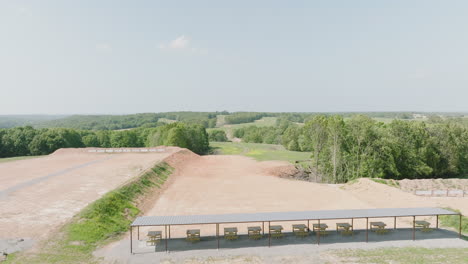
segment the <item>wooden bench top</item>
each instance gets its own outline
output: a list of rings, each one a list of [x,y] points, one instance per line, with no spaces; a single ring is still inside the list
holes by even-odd
[[[271,227],[270,225],[270,230],[278,231],[279,229],[279,231],[283,229],[284,228],[280,225],[272,225]]]
[[[200,234],[200,229],[189,229],[188,231],[187,229],[187,234],[195,235],[196,234]]]
[[[157,236],[161,236],[162,235],[162,231],[149,231],[147,235],[151,237]]]
[[[226,233],[227,232],[233,233],[237,233],[238,231],[237,227],[226,227],[228,228],[224,228],[224,232]]]
[[[371,227],[372,226],[384,227],[387,225],[385,223],[381,222],[370,222]]]

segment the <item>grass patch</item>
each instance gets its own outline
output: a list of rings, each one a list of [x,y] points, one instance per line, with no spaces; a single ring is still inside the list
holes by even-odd
[[[458,231],[459,229],[460,223],[460,219],[459,215],[442,215],[438,217],[442,226],[443,226],[452,228]],[[464,216],[462,216],[462,234],[464,234],[468,233],[468,217]],[[445,208],[445,209],[453,211],[460,213],[460,212],[461,211],[450,208]],[[467,236],[463,238],[467,239]]]
[[[233,131],[239,128],[250,126],[264,127],[269,126],[276,126],[277,117],[264,117],[262,118],[253,122],[238,124],[226,124],[225,125],[224,118],[222,118],[221,122],[218,117],[219,126],[215,128],[209,128],[208,127],[207,132],[209,132],[213,130],[224,130],[230,140],[232,140]]]
[[[12,263],[97,263],[92,254],[97,247],[120,237],[128,230],[130,224],[140,212],[135,203],[138,199],[153,188],[159,188],[166,180],[172,172],[172,168],[166,163],[160,163],[136,179],[117,189],[108,193],[85,208],[66,225],[62,228],[58,238],[47,241],[40,252],[32,255],[19,255]]]
[[[248,126],[252,126],[253,125],[259,127],[272,126],[276,126],[277,117],[263,117],[263,118],[256,120],[253,122],[237,124],[227,124],[223,125],[223,127],[227,127],[235,129]]]
[[[465,248],[436,248],[432,249],[428,248],[406,247],[404,248],[384,248],[368,250],[340,250],[331,252],[331,254],[337,256],[342,259],[344,263],[348,262],[353,263],[395,263],[403,264],[410,263],[415,264],[438,263],[467,263],[468,257],[468,250]]]
[[[287,150],[281,145],[264,144],[256,143],[247,143],[239,142],[241,143],[229,142],[211,142],[210,144],[213,148],[214,154],[229,155],[242,155],[246,156],[251,157],[259,161],[274,160],[280,160],[292,162],[299,160],[310,159],[310,153],[306,152],[291,151]]]

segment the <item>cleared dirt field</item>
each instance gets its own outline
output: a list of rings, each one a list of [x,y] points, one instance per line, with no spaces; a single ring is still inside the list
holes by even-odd
[[[194,154],[185,157],[185,161],[174,165],[176,170],[167,183],[167,188],[156,201],[152,207],[145,211],[145,215],[183,215],[266,212],[344,209],[406,207],[450,206],[468,214],[468,198],[436,199],[415,196],[398,189],[389,186],[364,179],[352,185],[327,185],[281,178],[274,175],[275,168],[283,169],[289,163],[273,161],[258,162],[250,158],[239,156],[198,156]],[[128,238],[112,244],[100,250],[96,255],[103,256],[111,263],[141,263],[155,257],[153,253],[129,256],[129,242]],[[202,236],[212,236],[216,233],[214,225],[176,226],[171,228],[171,238],[184,238],[186,230],[192,228],[200,229]],[[399,228],[408,228],[412,226],[412,218],[401,218],[396,222]],[[254,224],[233,224],[229,225],[220,225],[220,229],[229,226],[237,226],[240,234],[245,234],[246,227]],[[140,227],[140,239],[144,239],[148,230],[163,230],[163,228],[154,227],[148,228]],[[365,220],[354,220],[356,230],[365,228]],[[292,222],[274,223],[283,225],[286,232],[290,232]],[[389,227],[393,227],[393,218],[373,220],[386,222]],[[199,256],[209,257],[214,252],[209,251],[195,253]],[[189,257],[190,253],[179,253],[172,255],[175,259],[182,256]],[[435,217],[420,218],[418,220],[427,220],[435,225]],[[256,255],[256,248],[240,253]],[[326,221],[329,227],[333,230],[336,221]],[[140,243],[136,242],[136,249],[145,247],[144,242]],[[390,245],[384,241],[381,246]]]
[[[293,211],[345,209],[407,207],[452,207],[461,210],[464,214],[468,214],[468,198],[450,198],[442,199],[416,196],[388,186],[365,179],[361,179],[356,183],[348,186],[320,184],[281,178],[274,175],[275,168],[282,169],[289,163],[277,161],[258,162],[250,158],[238,156],[199,156],[193,155],[177,167],[176,173],[172,176],[167,189],[154,205],[145,215],[183,215],[206,214],[241,213]],[[175,228],[172,235],[185,237],[185,227]],[[401,218],[399,226],[411,227],[410,219]],[[201,227],[204,234],[214,234],[213,226]],[[356,227],[365,227],[364,221],[356,220]],[[393,225],[393,219],[381,219],[389,225]],[[284,223],[290,228],[291,223]],[[244,225],[237,225],[244,229]],[[327,221],[333,224],[335,221]],[[429,217],[428,220],[435,220]]]
[[[136,176],[163,159],[180,150],[180,148],[166,147],[159,152],[143,153],[90,153],[88,149],[64,149],[45,157],[0,163],[0,243],[12,239],[23,238],[27,241],[44,239],[54,230],[91,202]]]

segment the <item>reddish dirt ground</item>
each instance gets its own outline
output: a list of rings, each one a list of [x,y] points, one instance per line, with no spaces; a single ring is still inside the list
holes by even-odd
[[[180,151],[180,148],[165,148],[165,152],[143,153],[116,153],[112,154],[100,153],[90,153],[85,149],[76,150],[72,149],[62,150],[48,156],[32,159],[0,163],[0,239],[15,238],[24,238],[36,240],[45,238],[54,230],[91,202],[97,199],[107,192],[114,189],[175,152]]]
[[[278,161],[258,162],[250,158],[239,156],[198,156],[194,155],[175,165],[177,171],[172,175],[167,187],[151,209],[147,210],[146,215],[183,215],[206,214],[241,213],[318,210],[406,207],[451,207],[461,210],[464,214],[468,214],[468,198],[453,198],[443,199],[420,197],[383,184],[364,179],[353,185],[331,185],[292,180],[273,176],[275,168],[284,168],[287,163]],[[173,227],[171,235],[175,237],[183,237],[190,226]],[[202,234],[211,235],[215,232],[214,226],[200,226]],[[402,218],[398,220],[398,227],[411,227],[411,219]],[[365,221],[355,220],[355,228],[365,228]],[[389,226],[393,226],[393,218],[374,219],[385,222]],[[435,217],[421,217],[420,221],[424,219],[435,223]],[[246,229],[247,224],[236,224],[240,231]],[[291,228],[291,222],[283,223],[285,228]],[[147,231],[154,228],[142,228],[141,235]],[[335,221],[327,221],[330,227],[334,227]]]

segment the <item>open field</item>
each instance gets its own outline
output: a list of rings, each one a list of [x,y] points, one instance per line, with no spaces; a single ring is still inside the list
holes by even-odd
[[[277,168],[288,166],[285,162],[273,161],[259,162],[246,157],[225,155],[213,156],[198,156],[194,155],[178,166],[168,182],[167,188],[149,210],[145,211],[144,215],[182,215],[205,214],[242,213],[282,211],[322,210],[399,207],[451,207],[461,210],[464,214],[468,213],[468,198],[435,199],[415,196],[395,188],[366,179],[361,179],[355,183],[342,186],[311,183],[280,178],[271,174]],[[202,243],[194,245],[176,241],[185,237],[185,230],[191,228],[199,228],[203,237],[215,235],[215,229],[212,225],[190,226],[175,226],[171,228],[171,241],[173,248],[171,254],[155,253],[145,245],[144,236],[148,230],[161,230],[161,228],[140,228],[141,241],[134,241],[135,251],[142,253],[131,256],[129,252],[129,237],[123,239],[99,250],[96,254],[105,259],[104,263],[144,263],[150,260],[159,260],[163,263],[230,263],[235,260],[239,263],[290,263],[299,257],[306,256],[303,263],[327,263],[327,257],[318,262],[312,262],[315,251],[320,257],[326,250],[351,248],[358,249],[383,248],[395,246],[413,246],[427,248],[438,248],[442,246],[456,248],[468,248],[468,242],[458,239],[456,233],[442,230],[440,237],[436,231],[424,239],[423,235],[416,235],[421,239],[413,243],[410,238],[410,230],[412,223],[410,217],[402,217],[397,220],[398,229],[386,237],[386,241],[375,242],[382,236],[373,237],[373,243],[362,243],[362,232],[348,243],[330,236],[328,240],[342,243],[332,243],[317,249],[312,240],[302,245],[297,245],[297,239],[289,246],[286,239],[272,248],[265,247],[265,241],[258,241],[257,245],[236,247],[224,241],[222,245],[226,247],[217,252],[212,247],[216,245],[206,237],[206,248]],[[356,229],[364,229],[366,220],[356,219],[354,223]],[[243,236],[248,224],[234,224]],[[285,232],[290,232],[291,222],[278,222],[285,227]],[[393,218],[377,219],[393,227]],[[421,217],[417,220],[426,220],[435,225],[435,217]],[[325,221],[331,227],[338,221]],[[329,255],[337,260],[340,256]],[[237,255],[239,259],[229,259]],[[157,251],[161,251],[162,247],[157,247]]]
[[[217,123],[217,127],[215,128],[208,128],[207,130],[208,132],[212,130],[221,130],[225,131],[229,140],[233,140],[233,134],[234,130],[240,128],[248,126],[252,126],[252,125],[260,127],[271,126],[275,126],[276,124],[277,117],[264,117],[260,119],[253,122],[238,124],[226,124],[224,120],[224,116],[223,115],[219,116],[218,115]]]
[[[277,154],[287,151],[276,145],[219,143],[219,147],[227,153],[237,153],[254,156],[258,149],[266,152],[255,159],[236,155],[216,155],[200,156],[185,150],[184,155],[172,155],[182,149],[168,147],[164,153],[91,153],[80,150],[59,150],[55,154],[31,160],[23,160],[0,164],[0,171],[7,185],[2,189],[0,226],[2,238],[26,238],[25,247],[31,246],[30,241],[44,239],[55,233],[58,226],[64,223],[88,204],[131,179],[147,168],[162,160],[168,163],[174,170],[161,191],[150,198],[141,209],[144,215],[183,215],[318,210],[380,208],[399,207],[449,207],[460,210],[463,214],[468,215],[468,197],[420,197],[393,187],[366,179],[361,179],[351,184],[331,185],[292,180],[278,177],[278,171],[293,167],[288,161],[300,158],[294,154]],[[267,248],[267,240],[253,241],[242,239],[233,243],[222,242],[220,251],[213,250],[215,229],[212,225],[192,226],[174,226],[171,230],[171,255],[164,254],[162,246],[156,247],[157,253],[152,252],[155,248],[147,247],[144,240],[147,230],[161,230],[161,228],[140,227],[141,240],[134,240],[135,251],[141,254],[129,255],[129,235],[95,251],[99,263],[145,263],[157,261],[161,263],[347,263],[351,260],[357,263],[373,262],[374,254],[367,250],[374,249],[392,252],[388,247],[418,247],[420,252],[427,250],[440,257],[468,248],[468,242],[457,238],[457,233],[445,228],[428,234],[417,233],[417,241],[411,241],[411,218],[402,217],[397,220],[398,229],[383,237],[371,233],[369,243],[364,242],[365,219],[355,219],[354,224],[357,234],[349,238],[344,238],[333,233],[322,241],[318,248],[313,236],[302,240],[288,236],[283,240],[275,241],[272,248]],[[190,228],[200,228],[204,241],[194,245],[184,242],[185,231]],[[79,263],[62,254],[52,255],[51,259],[43,258],[31,263]],[[390,253],[382,263],[405,263],[411,254],[404,255],[395,260]],[[244,236],[248,224],[234,224]],[[421,217],[417,220],[426,220],[435,226],[435,217]],[[385,222],[389,227],[393,226],[393,218],[376,219]],[[290,232],[291,222],[278,222],[285,227],[285,232]],[[325,221],[332,230],[336,222],[344,221]],[[441,226],[444,222],[456,227],[456,222],[440,221]],[[348,255],[343,255],[348,248],[354,250]],[[271,161],[280,158],[284,161]],[[237,146],[244,146],[240,151]],[[20,175],[15,177],[3,175]]]
[[[220,127],[223,128],[232,128],[234,129],[253,125],[261,127],[268,126],[275,126],[276,124],[277,117],[262,117],[262,118],[253,122],[244,123],[238,124],[225,124],[225,123]]]
[[[46,239],[59,227],[91,202],[128,181],[163,159],[180,150],[174,147],[167,147],[164,152],[144,153],[121,153],[117,154],[95,153],[89,153],[87,149],[62,149],[53,154],[39,158],[0,163],[1,186],[0,193],[0,245],[8,248],[8,242],[15,243],[14,248],[23,247],[17,243],[17,239],[24,239],[21,243],[27,247],[32,245],[34,241]]]
[[[274,160],[281,160],[286,161],[293,162],[297,160],[304,160],[310,158],[310,153],[306,152],[291,151],[287,150],[281,145],[263,144],[259,143],[227,142],[211,142],[210,144],[214,149],[215,154],[230,155],[241,155],[254,158],[259,161]]]

